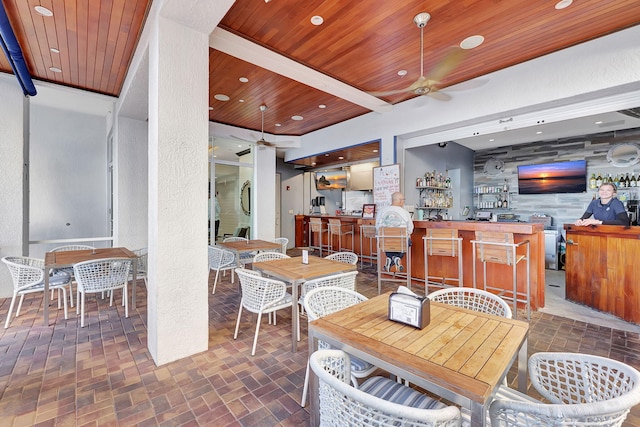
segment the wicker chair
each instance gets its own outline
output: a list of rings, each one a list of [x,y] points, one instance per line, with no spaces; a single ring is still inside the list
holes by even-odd
[[[268,252],[261,252],[255,255],[253,258],[252,262],[254,263],[259,262],[276,260],[281,259],[290,258],[289,256],[280,252],[270,252],[266,251]]]
[[[324,257],[327,259],[333,260],[344,263],[350,264],[357,265],[358,261],[358,255],[352,252],[337,252]]]
[[[233,270],[236,266],[235,254],[233,252],[214,246],[208,246],[208,261],[210,270],[216,270],[212,293],[215,294],[216,286],[220,271]],[[233,272],[232,277],[233,279]]]
[[[461,411],[455,406],[448,406],[399,383],[384,377],[373,377],[367,380],[357,389],[349,385],[350,371],[350,360],[348,355],[340,350],[318,350],[310,356],[310,366],[319,379],[320,426],[393,426],[397,425],[410,426],[448,427],[461,425]]]
[[[480,289],[463,287],[456,288],[446,288],[435,291],[427,295],[430,300],[452,305],[476,311],[507,318],[512,318],[512,312],[507,302],[498,296],[489,292]]]
[[[291,307],[292,303],[291,295],[286,292],[286,285],[284,282],[259,276],[242,268],[237,268],[236,271],[240,281],[242,292],[242,296],[238,313],[234,335],[234,339],[237,339],[243,308],[250,312],[258,314],[251,355],[254,356],[256,348],[261,319],[264,313],[271,313],[284,308]],[[298,340],[300,334],[298,329]]]
[[[77,250],[92,250],[96,248],[94,246],[84,245],[64,245],[53,248],[50,252],[76,251]],[[58,271],[63,271],[69,274],[72,280],[69,283],[69,296],[70,306],[74,307],[73,293],[72,284],[74,280],[73,273],[73,267],[67,267],[65,268],[57,269],[54,273]]]
[[[1,259],[7,266],[10,272],[13,282],[13,294],[5,322],[4,329],[8,328],[16,298],[20,294],[20,300],[17,307],[15,317],[19,316],[23,301],[25,295],[31,293],[44,292],[44,260],[25,257],[5,257]],[[62,293],[62,299],[64,307],[64,318],[68,319],[68,313],[66,295],[66,287],[71,281],[71,277],[67,272],[59,271],[49,278],[49,286],[51,290],[57,290]],[[60,306],[60,298],[58,298],[58,309]]]
[[[274,239],[274,243],[278,243],[281,244],[282,248],[281,247],[281,252],[286,255],[287,251],[287,248],[289,240],[288,238],[281,237],[279,238]]]
[[[307,310],[308,321],[312,321],[367,300],[365,296],[352,290],[334,286],[327,286],[313,289],[308,294],[304,302],[305,310]],[[351,361],[351,381],[354,387],[358,387],[358,378],[363,378],[371,374],[377,367],[352,356]],[[307,365],[307,369],[305,377],[301,406],[305,407],[307,398],[309,375],[309,365]],[[331,348],[324,341],[318,341],[318,348],[323,349]]]
[[[624,363],[598,356],[576,353],[561,353],[546,352],[533,354],[529,360],[528,365],[532,386],[551,403],[535,402],[526,399],[518,400],[501,399],[499,394],[490,407],[491,426],[495,427],[502,426],[595,426],[602,427],[622,425],[631,407],[640,403],[640,372]]]
[[[81,327],[84,327],[85,302],[87,293],[99,293],[108,292],[110,295],[110,306],[113,306],[113,299],[114,291],[118,289],[122,289],[122,302],[125,308],[125,317],[128,317],[128,300],[127,293],[129,273],[132,263],[131,258],[105,258],[101,259],[81,262],[74,265],[74,273],[78,286],[78,292],[81,299],[78,303],[81,308]]]

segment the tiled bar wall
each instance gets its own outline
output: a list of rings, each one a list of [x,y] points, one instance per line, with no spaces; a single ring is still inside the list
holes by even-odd
[[[503,185],[506,180],[509,187],[511,207],[508,211],[496,209],[497,213],[509,212],[519,215],[520,220],[526,221],[532,214],[547,214],[553,218],[553,228],[562,229],[564,223],[572,223],[581,216],[596,191],[587,189],[587,193],[530,195],[519,195],[517,184],[517,166],[523,165],[585,159],[587,163],[587,180],[592,173],[613,174],[632,172],[637,176],[640,171],[640,163],[628,168],[615,167],[608,163],[607,156],[609,149],[617,144],[628,142],[640,143],[640,128],[619,131],[515,145],[493,149],[476,151],[474,158],[474,185]],[[504,173],[494,177],[484,176],[483,167],[486,161],[495,157],[505,163]],[[620,189],[619,194],[624,191],[630,193],[631,198],[640,191],[640,187],[635,190]]]

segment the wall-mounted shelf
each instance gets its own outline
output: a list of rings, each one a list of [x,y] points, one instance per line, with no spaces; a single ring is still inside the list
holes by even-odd
[[[453,207],[453,200],[451,188],[436,187],[428,186],[417,186],[416,188],[419,192],[419,199],[417,209],[440,210],[449,209]]]
[[[475,207],[477,209],[500,209],[507,210],[511,208],[511,193],[507,191],[500,191],[496,192],[478,192],[474,193]]]

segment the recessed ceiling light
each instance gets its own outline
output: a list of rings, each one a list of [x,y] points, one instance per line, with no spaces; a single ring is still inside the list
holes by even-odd
[[[496,140],[492,138],[488,140],[490,141],[488,142],[493,142]]]
[[[475,35],[465,38],[460,44],[461,48],[466,50],[475,48],[481,45],[484,41],[484,37],[480,35]]]
[[[242,145],[240,144],[237,145],[238,148],[242,148]]]
[[[555,4],[555,9],[560,10],[566,8],[572,4],[573,0],[562,0]]]
[[[316,165],[316,162],[312,162],[311,165],[314,166]]]
[[[326,105],[324,104],[320,104],[318,107],[318,108],[323,109],[327,108],[326,107]]]
[[[604,122],[600,121],[596,121],[595,124],[598,125],[602,124]]]
[[[378,149],[374,149],[373,152],[376,153],[380,151]]]
[[[223,101],[228,101],[230,100],[229,96],[222,94],[217,94],[213,96],[216,100]]]
[[[249,81],[248,78],[244,77],[240,77],[239,80],[240,82],[247,83]]]
[[[34,9],[35,11],[43,16],[49,17],[53,16],[53,12],[45,7],[38,5],[40,6],[35,6]]]
[[[243,99],[241,99],[237,102],[243,103],[246,101]]]
[[[275,125],[276,127],[280,127],[283,126],[279,123],[276,123]]]
[[[537,131],[536,133],[537,135],[542,134],[542,131]]]
[[[339,156],[338,158],[339,160],[343,160],[345,158],[343,156]]]
[[[400,76],[401,76],[401,77],[406,75],[407,74],[407,70],[406,70],[402,69],[404,70],[400,70],[396,73]]]
[[[325,153],[325,157],[328,157],[329,156],[328,152],[326,155]]]
[[[55,67],[50,67],[49,70],[56,73],[60,73],[63,71],[59,68]]]
[[[50,51],[53,53],[59,54],[60,52],[60,50],[56,48],[52,47],[51,49],[50,47]]]
[[[209,111],[213,110],[214,108],[215,107],[209,106]]]
[[[324,20],[321,16],[317,15],[316,15],[312,17],[311,17],[310,21],[313,25],[318,26],[323,24]]]
[[[290,118],[295,121],[299,121],[303,120],[303,116],[295,115]]]

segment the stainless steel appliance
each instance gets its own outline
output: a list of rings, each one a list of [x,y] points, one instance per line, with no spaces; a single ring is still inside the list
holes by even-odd
[[[553,229],[551,230],[544,230],[545,236],[545,268],[547,269],[558,270],[559,266],[558,258],[559,238],[559,233],[557,229]]]
[[[627,209],[629,216],[631,225],[638,225],[638,217],[640,201],[638,200],[628,200],[627,203]]]

